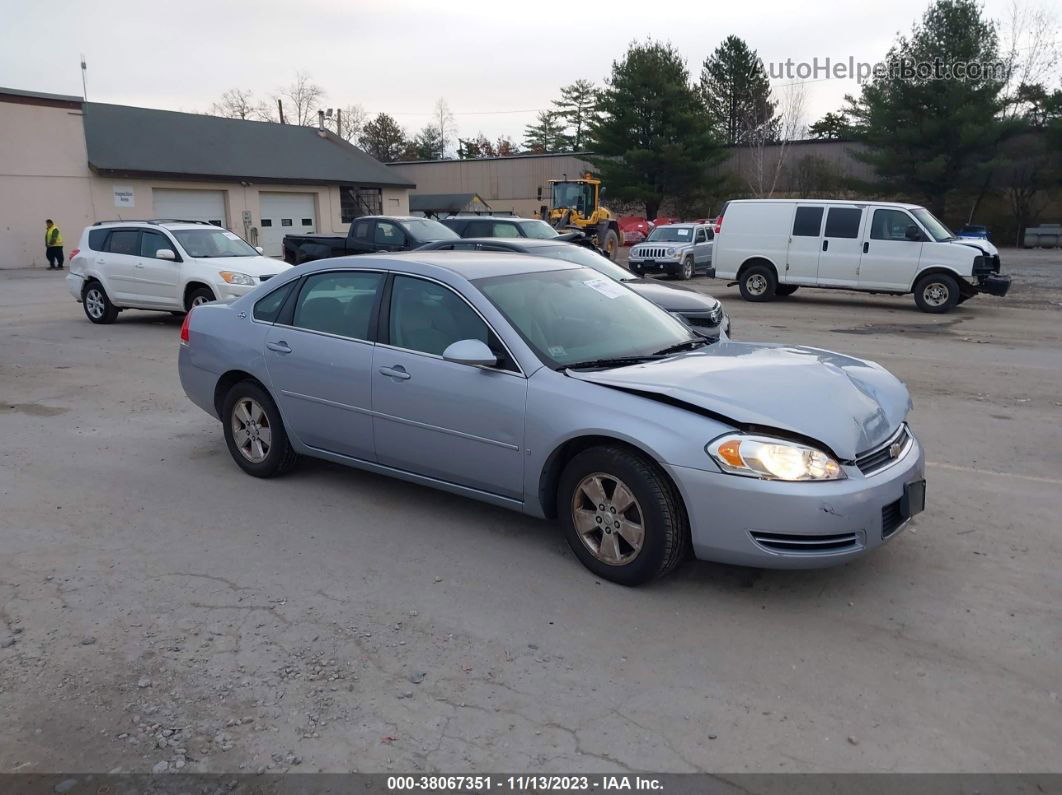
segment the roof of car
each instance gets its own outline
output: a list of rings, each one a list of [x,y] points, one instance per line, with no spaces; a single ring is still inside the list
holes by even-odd
[[[442,220],[466,220],[470,221],[475,220],[505,221],[514,222],[520,222],[539,221],[539,219],[507,215],[493,215],[465,214],[463,215],[453,215]]]
[[[105,228],[127,226],[163,227],[170,230],[204,229],[219,229],[223,231],[228,231],[214,224],[190,220],[168,219],[133,219],[123,220],[115,219],[95,222],[90,228]]]
[[[878,207],[892,207],[908,209],[921,209],[923,205],[899,202],[892,202],[860,199],[856,200],[834,199],[740,199],[728,201],[728,204],[761,204],[765,203],[778,204],[803,204],[826,205],[866,206],[871,205]]]
[[[536,248],[550,246],[573,245],[567,241],[554,238],[491,237],[472,237],[468,238],[462,238],[458,241],[436,241],[440,243],[447,244],[460,242],[465,243],[476,243],[492,245],[512,245],[527,248]]]
[[[435,251],[429,250],[383,255],[383,259],[425,264],[448,270],[469,280],[534,272],[545,272],[577,268],[581,266],[565,261],[524,255],[517,253],[455,251]],[[361,255],[353,259],[359,260],[368,255]],[[335,259],[320,261],[334,263]]]

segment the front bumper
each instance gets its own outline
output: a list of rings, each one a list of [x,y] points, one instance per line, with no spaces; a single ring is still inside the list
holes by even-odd
[[[977,288],[978,292],[986,293],[992,295],[1001,297],[1006,295],[1011,285],[1011,277],[1008,275],[993,274],[985,276],[979,278]]]
[[[650,260],[652,259],[641,260],[629,259],[629,269],[633,272],[638,274],[649,273],[655,273],[678,274],[681,268],[681,263],[677,260]]]
[[[892,466],[870,476],[863,476],[856,467],[845,466],[847,480],[816,483],[760,480],[709,471],[669,465],[668,469],[683,496],[690,521],[694,553],[700,559],[761,568],[798,569],[834,566],[856,559],[899,535],[908,523],[901,512],[907,510],[906,486],[924,480],[924,454],[916,438],[905,456]]]

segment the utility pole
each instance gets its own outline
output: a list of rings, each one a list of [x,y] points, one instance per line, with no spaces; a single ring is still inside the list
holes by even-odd
[[[277,101],[279,120],[280,125],[285,123],[283,108],[282,104],[282,100],[278,97]]]
[[[84,54],[81,54],[81,59],[80,63],[83,86],[83,100],[87,101],[87,66]]]
[[[342,113],[341,109],[336,109],[336,131],[337,137],[342,138]]]

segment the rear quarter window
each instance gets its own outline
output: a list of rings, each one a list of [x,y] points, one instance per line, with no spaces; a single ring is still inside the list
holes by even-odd
[[[255,320],[270,323],[275,323],[294,285],[298,280],[296,279],[275,290],[257,302],[254,307],[253,314]]]
[[[110,231],[109,229],[94,229],[89,231],[88,238],[88,246],[91,250],[98,251],[104,251],[107,236]]]

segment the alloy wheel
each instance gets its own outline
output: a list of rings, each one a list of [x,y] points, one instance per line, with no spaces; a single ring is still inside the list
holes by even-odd
[[[252,398],[244,397],[237,400],[232,410],[231,425],[236,447],[245,458],[252,463],[261,463],[268,456],[272,440],[272,430],[267,416],[262,406]]]
[[[571,508],[574,526],[583,544],[597,560],[609,565],[623,565],[632,561],[641,551],[645,538],[644,515],[636,498],[628,486],[613,475],[598,472],[590,474],[583,478],[574,491]]]
[[[105,310],[105,304],[102,292],[99,288],[93,287],[86,291],[84,298],[85,306],[87,313],[94,319],[99,319],[103,317]]]
[[[210,302],[212,300],[203,295],[197,295],[192,299],[191,304],[192,307],[196,307]]]

